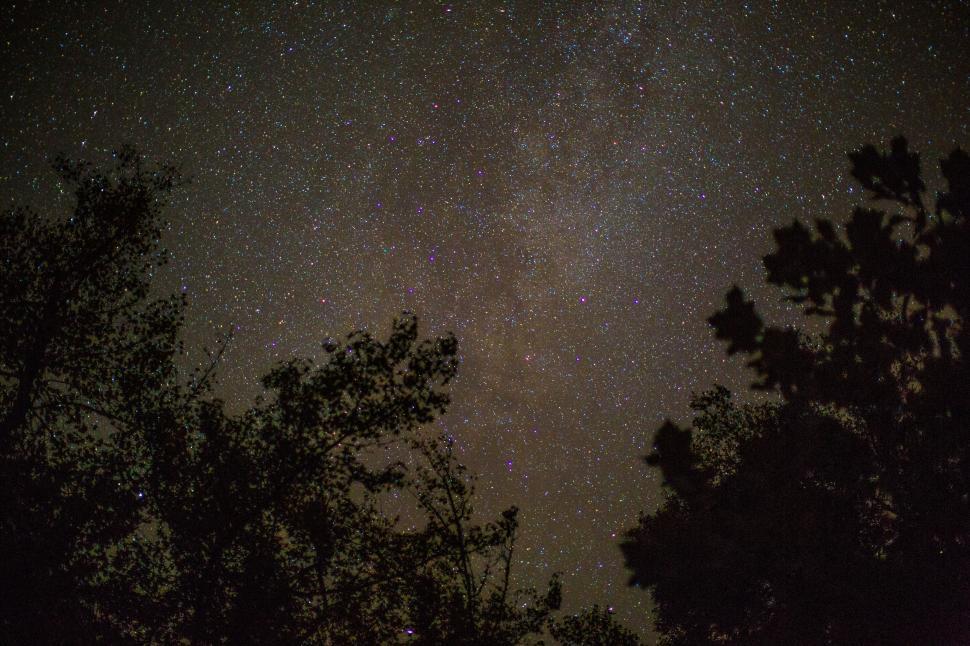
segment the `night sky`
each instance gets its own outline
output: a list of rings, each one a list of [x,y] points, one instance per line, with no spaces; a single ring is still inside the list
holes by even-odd
[[[386,337],[392,318],[405,309],[417,313],[424,334],[456,332],[463,360],[451,410],[439,426],[456,437],[463,461],[480,474],[478,508],[491,514],[514,502],[522,508],[521,581],[541,583],[556,569],[564,573],[567,610],[594,602],[615,607],[619,617],[638,629],[648,624],[649,596],[627,588],[617,541],[660,498],[659,479],[641,461],[662,418],[686,419],[689,396],[717,381],[739,390],[748,382],[738,363],[727,359],[705,322],[734,281],[751,288],[769,314],[789,316],[763,283],[760,257],[771,248],[770,230],[796,217],[845,216],[860,197],[848,173],[846,151],[903,133],[921,153],[935,187],[935,160],[957,145],[970,146],[970,4],[954,2],[709,2],[398,2],[193,3],[22,3],[3,12],[0,171],[3,202],[29,202],[46,212],[68,203],[45,165],[56,151],[101,162],[122,143],[133,143],[155,160],[175,162],[194,178],[168,211],[173,262],[159,278],[160,287],[189,294],[187,341],[192,362],[227,329],[236,332],[218,392],[237,408],[258,391],[256,379],[276,362],[294,356],[320,356],[320,340],[362,328]]]

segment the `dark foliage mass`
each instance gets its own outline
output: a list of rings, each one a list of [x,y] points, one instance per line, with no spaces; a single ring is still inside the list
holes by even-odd
[[[853,174],[873,200],[871,206],[857,208],[843,227],[818,219],[811,228],[796,222],[775,232],[777,249],[764,259],[768,279],[811,318],[805,330],[767,325],[737,287],[727,295],[727,307],[709,319],[718,337],[728,342],[728,352],[745,354],[757,377],[755,387],[779,394],[776,404],[739,405],[721,388],[695,399],[696,416],[690,430],[669,423],[658,431],[650,461],[662,470],[668,496],[658,512],[642,517],[623,545],[633,584],[652,590],[656,603],[656,624],[667,643],[800,644],[970,643],[970,382],[970,337],[964,327],[970,308],[970,158],[958,148],[940,163],[947,187],[929,204],[917,155],[898,137],[886,153],[868,145],[850,156]]]
[[[568,644],[635,643],[635,638],[599,609],[557,620],[561,586],[555,577],[542,591],[516,589],[512,577],[518,522],[515,508],[482,525],[473,515],[473,481],[451,451],[451,439],[430,437],[424,429],[448,404],[447,384],[457,373],[457,342],[452,336],[420,341],[414,316],[400,317],[385,341],[360,332],[324,346],[322,362],[295,360],[277,367],[264,377],[265,396],[241,414],[230,414],[212,392],[219,351],[207,368],[186,375],[180,368],[183,298],[153,298],[152,277],[167,255],[160,246],[162,203],[181,180],[173,168],[148,168],[139,155],[126,149],[106,172],[63,160],[55,167],[77,201],[73,212],[63,220],[16,208],[0,217],[0,643],[225,644],[536,644],[549,635]],[[411,493],[420,522],[404,523],[381,512],[381,495]],[[387,455],[409,455],[408,465]]]

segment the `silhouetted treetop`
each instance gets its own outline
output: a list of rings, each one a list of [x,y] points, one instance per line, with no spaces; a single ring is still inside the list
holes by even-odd
[[[768,324],[737,287],[728,292],[726,308],[709,318],[718,338],[728,341],[727,352],[746,354],[757,378],[753,386],[779,394],[777,404],[739,405],[721,388],[694,399],[695,418],[689,430],[669,423],[659,430],[650,463],[660,467],[669,496],[655,514],[643,516],[622,547],[635,584],[650,589],[656,602],[656,624],[667,643],[965,643],[970,637],[970,538],[970,380],[965,322],[970,306],[970,190],[970,159],[958,148],[940,163],[947,184],[930,211],[917,155],[898,137],[885,154],[868,145],[850,156],[853,176],[862,184],[873,205],[856,208],[844,226],[819,218],[811,228],[797,222],[775,231],[776,249],[764,258],[768,281],[813,319],[813,334]]]
[[[113,165],[105,172],[59,158],[54,167],[76,203],[70,215],[61,218],[17,207],[0,214],[0,511],[0,549],[4,587],[0,640],[9,643],[63,643],[95,640],[124,641],[101,607],[107,599],[123,599],[134,583],[123,580],[124,544],[142,522],[145,472],[143,421],[156,415],[174,393],[182,300],[176,297],[151,300],[148,295],[153,270],[166,259],[159,243],[162,204],[180,178],[172,168],[149,168],[138,154],[126,149],[115,155]]]
[[[210,365],[186,374],[180,369],[183,296],[152,298],[154,272],[167,258],[161,244],[163,202],[180,181],[173,168],[151,168],[132,150],[122,150],[107,171],[61,159],[54,166],[75,199],[73,211],[64,219],[16,208],[0,215],[0,618],[0,644],[417,644],[496,645],[537,644],[556,630],[562,589],[557,575],[540,589],[517,587],[514,571],[519,522],[514,506],[489,522],[473,514],[474,480],[452,451],[452,438],[429,436],[427,427],[446,411],[459,363],[454,335],[422,340],[413,314],[397,317],[386,339],[359,331],[323,345],[319,359],[295,359],[275,366],[262,378],[263,396],[235,415],[214,394],[213,382],[225,344],[210,355]],[[595,610],[585,619],[566,619],[561,629],[571,643],[601,643],[604,635],[630,636]],[[400,501],[410,495],[415,504],[409,525],[382,511],[388,495]]]

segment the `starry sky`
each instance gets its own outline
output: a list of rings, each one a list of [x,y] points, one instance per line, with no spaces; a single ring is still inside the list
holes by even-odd
[[[638,629],[647,626],[648,595],[627,588],[617,540],[660,496],[658,477],[642,464],[654,431],[666,415],[684,421],[690,396],[717,381],[741,390],[748,381],[739,363],[727,359],[705,322],[734,281],[750,288],[771,316],[791,317],[774,293],[759,287],[772,228],[796,218],[842,217],[858,198],[844,154],[864,142],[882,143],[902,132],[929,167],[955,145],[970,146],[970,4],[963,2],[800,1],[368,2],[43,2],[19,3],[2,14],[0,94],[0,197],[51,211],[66,203],[45,164],[57,152],[99,161],[122,143],[133,143],[155,160],[176,162],[193,179],[167,212],[173,261],[159,281],[190,297],[186,337],[195,359],[227,329],[236,335],[224,363],[220,394],[239,407],[257,392],[256,379],[276,361],[319,354],[320,340],[362,328],[384,337],[396,313],[416,312],[425,335],[453,331],[460,339],[462,364],[451,410],[438,426],[456,437],[462,460],[480,474],[478,508],[492,514],[514,502],[522,508],[521,580],[541,582],[553,571],[563,571],[567,610],[598,602]]]

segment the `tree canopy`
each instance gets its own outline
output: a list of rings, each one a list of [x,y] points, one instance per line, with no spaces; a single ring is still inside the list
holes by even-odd
[[[966,362],[970,341],[965,325],[970,306],[970,156],[957,148],[939,163],[947,187],[928,200],[918,156],[898,137],[884,153],[869,145],[850,155],[852,174],[862,185],[872,204],[856,208],[844,226],[819,218],[811,228],[797,221],[775,231],[776,250],[763,259],[768,279],[811,320],[805,329],[768,325],[738,287],[727,295],[727,306],[709,319],[718,338],[728,342],[728,354],[743,353],[756,376],[754,387],[778,395],[777,402],[758,406],[737,404],[725,389],[717,389],[694,400],[697,416],[688,430],[668,422],[657,432],[654,452],[647,459],[662,471],[667,495],[658,512],[643,516],[622,545],[634,584],[651,590],[656,603],[656,625],[667,643],[926,643],[955,644],[970,641],[970,408],[970,376]]]
[[[518,589],[513,572],[518,525],[517,509],[511,508],[489,523],[473,515],[473,480],[452,450],[452,438],[430,436],[427,427],[449,404],[448,385],[457,372],[457,341],[452,335],[421,341],[415,316],[403,314],[383,341],[361,331],[323,346],[320,360],[298,359],[278,365],[263,378],[264,395],[244,412],[232,415],[213,389],[220,352],[207,368],[186,374],[180,367],[183,297],[152,297],[152,279],[167,256],[160,243],[164,202],[181,181],[176,169],[150,167],[136,151],[122,150],[107,170],[61,159],[54,165],[76,201],[73,211],[63,219],[19,208],[0,215],[0,631],[3,644],[71,643],[192,644],[523,644],[561,633],[567,643],[597,643],[625,632],[603,611],[558,619],[562,588],[556,576],[540,589]],[[411,493],[420,522],[409,526],[382,512],[381,495]],[[385,457],[391,447],[411,453],[410,465]]]

